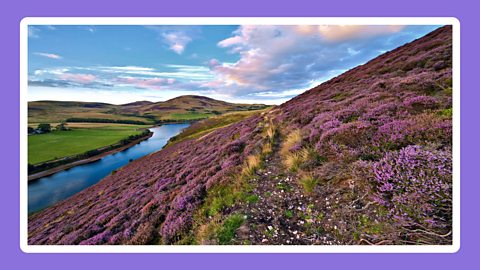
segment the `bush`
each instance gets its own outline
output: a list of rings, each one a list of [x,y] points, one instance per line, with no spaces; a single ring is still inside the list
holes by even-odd
[[[37,129],[41,131],[42,132],[46,133],[51,131],[51,125],[47,123],[42,123],[38,125]]]
[[[431,150],[418,146],[408,146],[398,151],[388,153],[378,162],[374,163],[373,168],[376,192],[374,198],[376,202],[390,209],[390,216],[405,226],[412,226],[419,225],[438,229],[451,226],[452,172],[452,160],[451,153],[446,151]]]

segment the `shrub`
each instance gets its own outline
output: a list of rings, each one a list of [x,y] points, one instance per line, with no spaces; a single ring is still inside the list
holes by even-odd
[[[301,160],[302,158],[302,164],[299,166],[303,169],[312,169],[317,166],[319,166],[324,162],[326,161],[326,158],[320,155],[315,149],[310,147],[307,147],[300,150]]]
[[[51,131],[51,125],[48,123],[42,123],[38,125],[37,129],[41,131],[42,132],[46,133]]]
[[[452,108],[446,108],[448,109],[444,109],[438,112],[439,115],[442,116],[449,118],[452,118],[453,112]]]
[[[388,153],[378,162],[374,163],[373,168],[376,192],[374,198],[376,202],[390,209],[390,216],[405,226],[413,226],[417,225],[426,226],[432,228],[443,228],[451,226],[451,216],[452,162],[451,153],[446,151],[431,150],[418,146],[407,146],[399,151]]]
[[[415,111],[422,111],[426,109],[432,109],[436,107],[437,106],[437,102],[436,98],[429,96],[416,96],[408,98],[402,103],[408,108],[410,108]]]

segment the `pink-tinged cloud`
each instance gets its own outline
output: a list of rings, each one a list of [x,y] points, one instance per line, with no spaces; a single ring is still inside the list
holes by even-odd
[[[133,87],[148,89],[161,89],[162,86],[175,84],[176,80],[172,78],[147,78],[127,77],[121,77],[116,80],[120,83],[135,86]]]
[[[234,36],[223,40],[218,43],[219,47],[228,48],[230,52],[239,54],[240,58],[236,63],[220,63],[213,58],[208,64],[211,70],[216,73],[217,82],[209,85],[216,85],[224,82],[218,89],[233,89],[244,94],[254,93],[260,91],[269,91],[273,89],[294,90],[327,76],[332,69],[343,69],[351,61],[352,66],[357,65],[361,60],[369,58],[369,53],[375,55],[375,50],[368,51],[363,48],[372,48],[385,41],[378,41],[378,37],[398,32],[402,30],[405,26],[393,25],[322,25],[302,26],[286,25],[282,26],[268,25],[245,25],[240,27],[234,32]],[[379,47],[389,47],[384,44]]]
[[[317,26],[298,26],[297,31],[302,34],[306,34],[309,35],[313,34],[317,34],[324,38],[325,40],[337,42],[361,38],[366,38],[379,35],[394,33],[401,31],[405,27],[402,25],[321,25]]]
[[[212,59],[210,60],[209,60],[207,64],[211,70],[215,68],[220,65],[222,64],[216,59]]]
[[[49,53],[40,52],[36,52],[33,54],[40,56],[52,59],[62,59],[63,57],[57,54]]]
[[[79,83],[89,83],[93,82],[97,79],[95,75],[90,74],[66,73],[58,75],[60,76],[58,77],[63,80],[71,81]]]

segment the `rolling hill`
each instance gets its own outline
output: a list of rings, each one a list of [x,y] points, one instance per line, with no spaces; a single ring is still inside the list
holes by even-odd
[[[452,27],[444,26],[421,38],[382,55],[310,90],[279,106],[216,130],[203,136],[185,140],[146,157],[134,161],[98,183],[59,203],[29,217],[28,228],[29,244],[294,244],[332,245],[337,244],[451,244],[452,144]],[[147,104],[142,112],[146,113],[157,105]]]
[[[28,115],[29,123],[39,123],[43,122],[54,123],[64,121],[70,118],[93,119],[101,119],[138,121],[148,123],[165,120],[196,120],[227,112],[262,109],[268,107],[261,104],[238,104],[230,103],[213,99],[206,97],[189,95],[178,97],[162,102],[139,101],[121,105],[115,105],[103,103],[89,102],[47,101],[39,101],[29,102],[28,107]]]

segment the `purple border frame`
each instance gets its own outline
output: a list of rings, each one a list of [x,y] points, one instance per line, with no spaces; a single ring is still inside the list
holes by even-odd
[[[0,198],[2,207],[0,251],[2,268],[11,269],[111,269],[147,269],[151,268],[180,269],[186,268],[235,269],[261,268],[268,269],[314,268],[353,269],[363,268],[372,269],[470,269],[479,264],[476,244],[480,237],[476,229],[479,220],[477,203],[474,199],[480,189],[480,182],[475,177],[474,164],[479,145],[475,140],[478,132],[476,103],[480,98],[480,93],[473,87],[478,85],[472,73],[477,72],[478,54],[477,45],[479,41],[474,1],[464,4],[440,0],[388,2],[376,0],[353,1],[349,3],[342,1],[323,2],[311,0],[297,0],[286,5],[274,0],[244,0],[235,2],[218,0],[194,1],[177,0],[169,2],[150,0],[138,0],[125,4],[112,0],[84,0],[75,2],[56,0],[32,1],[17,0],[13,2],[2,1],[0,5],[0,17],[2,28],[2,39],[0,43],[1,75],[3,81],[1,95],[4,101],[0,109],[6,129],[1,133],[5,157],[2,161],[3,181]],[[389,16],[454,17],[459,19],[461,26],[461,206],[461,248],[456,254],[25,254],[20,250],[19,241],[19,57],[19,32],[21,19],[25,17],[39,17],[44,16],[116,16],[137,17],[208,16],[309,16],[313,17],[360,16],[385,17]]]

